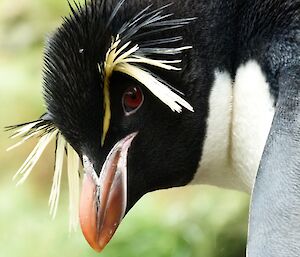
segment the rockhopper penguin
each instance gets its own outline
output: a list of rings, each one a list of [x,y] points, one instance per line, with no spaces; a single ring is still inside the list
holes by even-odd
[[[70,195],[71,227],[76,226],[78,220],[89,244],[97,251],[101,251],[111,239],[123,217],[144,194],[155,190],[192,184],[210,184],[252,193],[247,253],[249,257],[300,257],[300,0],[176,0],[171,3],[165,0],[91,0],[81,5],[76,3],[70,5],[71,14],[47,40],[45,46],[43,91],[47,109],[45,114],[35,121],[11,127],[15,132],[13,137],[22,136],[21,141],[15,147],[34,137],[40,138],[37,145],[17,173],[21,184],[25,181],[46,147],[51,141],[56,140],[56,155],[54,177],[50,200],[51,214],[55,216],[59,197],[62,166],[66,155]],[[79,168],[82,161],[84,168],[81,194],[79,190]]]

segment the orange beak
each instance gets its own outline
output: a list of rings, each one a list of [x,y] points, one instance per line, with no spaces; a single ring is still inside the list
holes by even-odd
[[[85,156],[83,157],[85,173],[84,175],[80,203],[80,222],[82,231],[86,239],[92,248],[99,252],[108,244],[122,220],[125,214],[127,202],[127,154],[132,141],[137,134],[138,133],[133,133],[116,143],[108,155],[100,173],[100,177],[98,177],[89,159]]]

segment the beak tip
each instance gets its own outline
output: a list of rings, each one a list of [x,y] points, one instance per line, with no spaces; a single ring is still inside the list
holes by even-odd
[[[99,253],[103,251],[102,250],[105,248],[103,247],[102,247],[98,245],[94,247],[92,247],[95,251]]]
[[[105,246],[99,244],[95,242],[87,241],[92,249],[97,252],[99,253],[103,251],[101,250],[103,250]]]
[[[92,241],[88,241],[89,245],[97,252],[99,253],[103,251],[106,246],[109,242],[111,238],[104,237],[102,238],[97,239],[99,240]]]

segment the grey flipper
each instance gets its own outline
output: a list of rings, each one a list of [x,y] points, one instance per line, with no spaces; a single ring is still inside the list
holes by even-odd
[[[300,257],[300,68],[299,64],[288,67],[279,74],[279,94],[274,119],[261,161],[256,180],[252,197],[249,228],[247,254],[248,257]]]

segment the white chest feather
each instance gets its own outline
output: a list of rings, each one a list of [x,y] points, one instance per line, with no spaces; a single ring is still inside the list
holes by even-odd
[[[269,92],[269,86],[263,73],[259,65],[254,61],[249,61],[237,70],[235,81],[233,82],[227,72],[215,71],[215,81],[211,93],[209,101],[209,114],[207,124],[207,132],[205,140],[201,159],[198,170],[192,183],[210,184],[250,192],[252,188],[261,157],[270,128],[274,113],[273,100]]]

